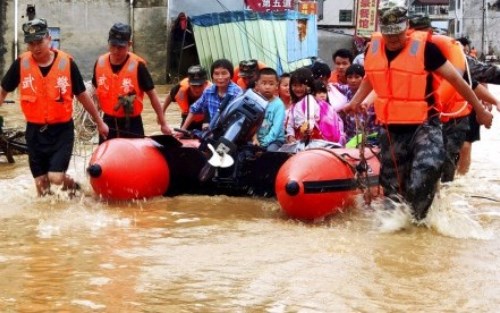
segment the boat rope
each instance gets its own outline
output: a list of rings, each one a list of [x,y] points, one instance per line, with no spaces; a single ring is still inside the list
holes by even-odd
[[[308,148],[307,151],[317,150],[320,151],[324,151],[334,156],[343,163],[351,169],[354,174],[356,173],[356,168],[343,157],[343,155],[341,155],[335,152],[331,149],[320,147],[316,147],[318,148]]]
[[[494,202],[500,203],[500,199],[486,196],[478,195],[470,195],[471,198],[475,198],[487,200]]]
[[[306,94],[306,128],[304,136],[305,143],[306,147],[309,143],[311,138],[311,131],[312,133],[310,122],[310,104],[309,97],[310,93],[308,91]]]
[[[355,166],[356,171],[355,174],[356,180],[360,189],[363,193],[363,197],[366,205],[370,205],[372,200],[371,189],[370,191],[368,172],[368,163],[365,154],[366,141],[367,139],[366,125],[365,121],[367,120],[365,116],[364,120],[360,118],[360,114],[357,113],[354,115],[357,132],[361,134],[361,141],[358,147],[359,149],[359,163]]]

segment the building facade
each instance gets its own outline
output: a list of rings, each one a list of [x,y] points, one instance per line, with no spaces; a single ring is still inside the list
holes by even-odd
[[[115,22],[122,22],[132,25],[133,31],[133,50],[147,60],[154,80],[159,83],[165,82],[166,72],[165,62],[167,55],[167,18],[167,0],[145,1],[138,0],[132,1],[110,0],[76,1],[44,0],[2,0],[0,7],[0,14],[2,18],[0,22],[0,75],[4,74],[17,55],[25,51],[26,46],[23,40],[22,24],[28,20],[27,9],[29,5],[34,5],[36,12],[36,17],[42,17],[47,19],[55,46],[71,54],[75,59],[85,79],[90,79],[95,61],[99,55],[107,51],[107,42],[109,29]]]
[[[500,0],[450,0],[450,35],[457,37],[465,36],[471,40],[471,46],[475,47],[478,52],[478,56],[482,58],[498,58],[500,54],[500,38],[495,34],[500,25]]]

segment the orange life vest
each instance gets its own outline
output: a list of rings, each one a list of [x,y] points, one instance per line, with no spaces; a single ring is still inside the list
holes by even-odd
[[[96,65],[95,74],[97,86],[96,91],[102,110],[108,115],[116,117],[126,117],[125,109],[119,103],[119,97],[135,94],[135,98],[133,104],[133,112],[129,116],[138,116],[142,113],[143,107],[143,103],[144,91],[140,88],[138,80],[138,69],[139,63],[145,64],[144,60],[138,56],[129,52],[129,56],[126,62],[117,74],[113,73],[109,58],[109,53],[100,56]]]
[[[383,124],[420,124],[428,118],[428,112],[429,106],[426,100],[426,80],[428,73],[425,69],[424,62],[424,51],[428,33],[416,31],[412,33],[406,45],[398,55],[391,61],[390,66],[386,55],[384,42],[380,33],[374,33],[369,47],[366,54],[365,65],[366,75],[377,95],[374,105],[377,120]]]
[[[73,94],[71,82],[71,56],[61,51],[53,49],[53,51],[57,54],[47,75],[43,77],[38,64],[33,58],[31,52],[25,52],[20,57],[20,99],[21,107],[27,121],[32,123],[41,124],[51,124],[68,122],[72,118],[73,102]]]
[[[440,85],[436,92],[438,93],[441,106],[441,113],[442,111],[441,120],[446,123],[451,118],[463,117],[469,115],[472,109],[471,105],[467,103],[465,99],[461,96],[449,82],[443,79],[438,75],[434,75],[435,79],[440,80]],[[463,75],[466,69],[466,58],[460,43],[451,37],[440,35],[432,35],[430,38],[433,43],[438,47],[446,58],[456,69],[460,75]]]
[[[181,111],[182,116],[183,115],[187,115],[189,112],[189,107],[190,107],[188,99],[189,85],[189,80],[190,79],[186,78],[180,82],[180,88],[176,95],[174,100],[178,105]],[[200,122],[204,121],[204,114],[196,114],[193,118],[194,123],[195,122]],[[211,85],[211,84],[208,80],[203,86],[204,89]]]

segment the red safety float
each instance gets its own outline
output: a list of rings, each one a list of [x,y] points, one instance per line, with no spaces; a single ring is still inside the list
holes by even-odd
[[[147,198],[162,195],[168,190],[170,178],[168,164],[165,158],[158,148],[158,143],[149,138],[133,139],[116,138],[104,142],[96,149],[91,158],[87,171],[90,177],[90,184],[96,193],[106,199],[115,200],[126,200]]]
[[[352,205],[356,195],[362,192],[358,183],[363,182],[370,186],[372,195],[378,195],[378,178],[380,167],[378,159],[369,149],[365,149],[365,156],[368,176],[364,179],[359,180],[356,176],[356,167],[360,164],[359,149],[336,149],[316,148],[297,153],[287,161],[280,169],[277,176],[275,187],[277,198],[284,212],[290,217],[305,220],[314,220],[337,212]]]

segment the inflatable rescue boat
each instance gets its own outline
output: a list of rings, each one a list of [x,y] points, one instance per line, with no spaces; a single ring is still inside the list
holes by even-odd
[[[295,155],[286,161],[277,174],[275,189],[277,198],[281,207],[289,217],[305,220],[318,219],[337,212],[342,209],[353,205],[356,196],[368,190],[370,196],[376,196],[380,193],[378,180],[379,176],[380,166],[376,153],[370,149],[365,148],[364,155],[360,158],[360,150],[356,149],[325,148],[320,147],[308,149]]]
[[[243,95],[227,103],[223,103],[209,130],[196,134],[196,139],[179,140],[172,136],[164,135],[133,139],[117,138],[105,141],[94,151],[87,170],[92,188],[102,198],[113,200],[141,199],[164,195],[193,194],[215,195],[220,194],[240,196],[276,196],[282,208],[290,217],[307,220],[321,218],[351,204],[362,189],[378,185],[379,163],[375,153],[367,148],[361,156],[358,149],[340,149],[337,144],[321,140],[313,140],[284,145],[278,152],[269,152],[249,143],[264,115],[267,101],[250,89]]]
[[[212,121],[210,129],[196,134],[185,131],[187,136],[193,136],[197,139],[184,139],[179,141],[175,137],[163,135],[134,139],[111,139],[100,145],[93,154],[87,171],[90,177],[90,183],[97,194],[106,199],[121,200],[140,199],[163,195],[173,195],[186,193],[195,194],[261,195],[266,196],[273,196],[274,180],[280,167],[292,155],[287,152],[268,152],[249,143],[262,121],[268,101],[250,89],[244,94],[231,101],[223,102],[219,111]]]

